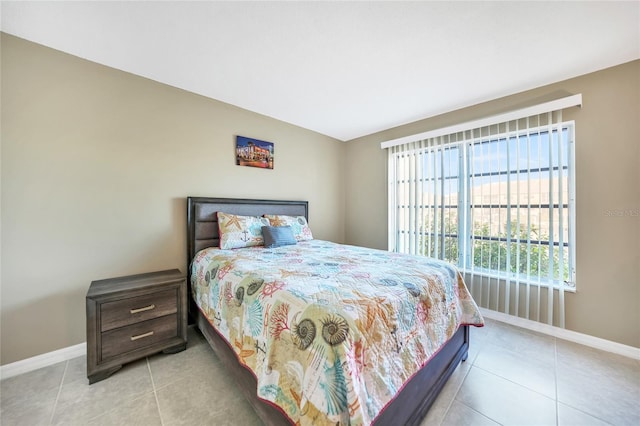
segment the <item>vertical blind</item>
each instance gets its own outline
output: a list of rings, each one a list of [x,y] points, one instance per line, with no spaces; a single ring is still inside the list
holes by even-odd
[[[389,250],[443,259],[456,264],[463,274],[472,294],[480,306],[509,314],[564,327],[564,291],[575,289],[575,227],[574,124],[562,120],[562,109],[557,109],[519,117],[509,116],[507,121],[496,120],[477,126],[400,143],[387,143],[389,163],[389,237]]]

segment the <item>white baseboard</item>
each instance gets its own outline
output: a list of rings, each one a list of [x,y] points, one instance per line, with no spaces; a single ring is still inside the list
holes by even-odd
[[[0,366],[0,378],[4,379],[45,367],[61,362],[69,360],[86,354],[86,342],[79,344],[40,355],[5,365]]]
[[[484,308],[480,308],[482,315],[487,318],[506,323],[523,328],[569,341],[605,351],[628,357],[633,359],[640,360],[640,348],[630,346],[584,334],[577,332],[506,314]]]

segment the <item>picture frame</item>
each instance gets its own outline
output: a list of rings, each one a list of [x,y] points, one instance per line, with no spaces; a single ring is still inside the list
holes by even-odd
[[[262,168],[267,169],[274,169],[274,143],[253,138],[250,138],[242,136],[236,136],[236,165]]]

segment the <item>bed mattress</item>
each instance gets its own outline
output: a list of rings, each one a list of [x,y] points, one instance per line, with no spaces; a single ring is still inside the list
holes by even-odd
[[[432,358],[461,325],[483,326],[482,317],[457,269],[448,263],[432,259],[333,243],[317,239],[276,248],[254,247],[230,250],[210,248],[199,251],[192,262],[192,290],[196,304],[211,324],[235,352],[240,362],[254,374],[258,384],[257,393],[260,398],[276,406],[296,424],[371,424],[409,379]]]

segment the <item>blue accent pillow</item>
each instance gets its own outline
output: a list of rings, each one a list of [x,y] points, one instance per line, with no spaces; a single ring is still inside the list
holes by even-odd
[[[273,226],[262,226],[262,230],[264,242],[264,246],[270,248],[283,246],[288,245],[295,245],[297,241],[293,233],[291,226],[281,226],[277,227]]]

